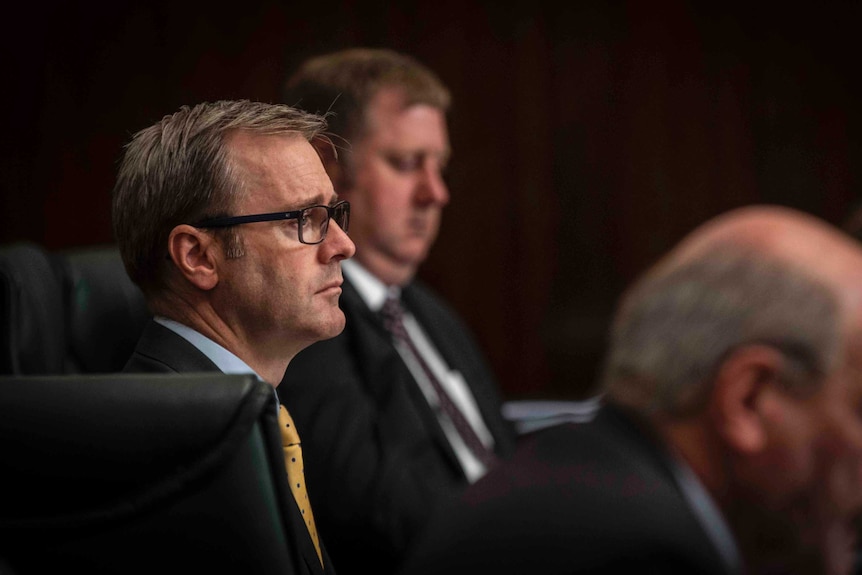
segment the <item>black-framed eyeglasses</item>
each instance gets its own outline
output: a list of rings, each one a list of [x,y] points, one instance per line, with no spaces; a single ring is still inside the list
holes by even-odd
[[[350,207],[349,201],[343,200],[331,206],[323,205],[310,206],[299,210],[251,215],[221,217],[206,219],[192,225],[198,228],[221,228],[250,223],[286,220],[295,219],[299,220],[298,231],[298,238],[301,243],[312,245],[321,243],[326,237],[330,219],[334,220],[344,232],[348,232]]]

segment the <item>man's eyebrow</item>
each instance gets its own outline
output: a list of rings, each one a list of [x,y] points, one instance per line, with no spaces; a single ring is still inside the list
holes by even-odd
[[[299,210],[316,205],[323,205],[334,206],[339,200],[338,193],[333,193],[332,197],[328,202],[324,201],[325,194],[321,193],[304,200],[301,204],[296,205],[296,207],[292,207],[283,211],[294,211]]]
[[[403,149],[397,148],[389,148],[381,151],[382,156],[400,158],[406,157],[413,158],[435,158],[443,164],[447,164],[451,160],[452,152],[450,148],[443,150],[430,150],[423,148],[407,148]]]

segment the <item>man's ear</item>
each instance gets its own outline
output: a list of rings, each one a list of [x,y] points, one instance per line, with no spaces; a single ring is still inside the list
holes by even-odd
[[[195,227],[186,224],[182,224],[175,227],[169,235],[168,248],[170,257],[182,275],[191,283],[201,290],[210,290],[218,284],[218,244],[211,235]]]
[[[780,381],[783,359],[783,355],[773,347],[762,345],[748,345],[735,350],[722,363],[714,380],[709,409],[718,433],[731,448],[744,453],[754,453],[764,449],[767,439],[767,426],[770,419],[770,411],[775,407],[774,402],[781,392]]]

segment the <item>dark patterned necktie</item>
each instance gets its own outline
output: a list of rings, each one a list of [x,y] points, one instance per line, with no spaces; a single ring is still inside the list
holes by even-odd
[[[467,446],[484,465],[490,469],[497,461],[496,455],[483,444],[461,410],[455,404],[426,362],[408,333],[403,323],[403,309],[398,298],[394,297],[388,297],[381,311],[385,326],[395,339],[400,342],[409,350],[423,370],[439,399],[441,409],[449,418]]]

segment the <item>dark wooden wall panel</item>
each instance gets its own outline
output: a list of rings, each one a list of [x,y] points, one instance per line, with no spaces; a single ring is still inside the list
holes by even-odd
[[[625,285],[691,228],[719,212],[754,201],[793,205],[839,224],[857,200],[860,171],[860,82],[854,55],[856,30],[862,11],[857,2],[829,2],[796,8],[780,2],[701,2],[682,0],[579,2],[415,0],[411,3],[359,1],[300,3],[271,0],[251,0],[241,3],[154,1],[145,4],[92,6],[53,0],[21,7],[18,17],[6,21],[2,42],[7,81],[3,93],[7,120],[0,158],[0,243],[29,238],[54,249],[111,241],[109,195],[120,150],[130,134],[182,105],[226,97],[277,101],[283,76],[309,54],[354,45],[386,46],[410,52],[436,69],[456,97],[450,124],[454,158],[448,176],[453,194],[438,244],[421,273],[460,310],[481,339],[508,396],[578,396],[592,385],[611,308]]]

